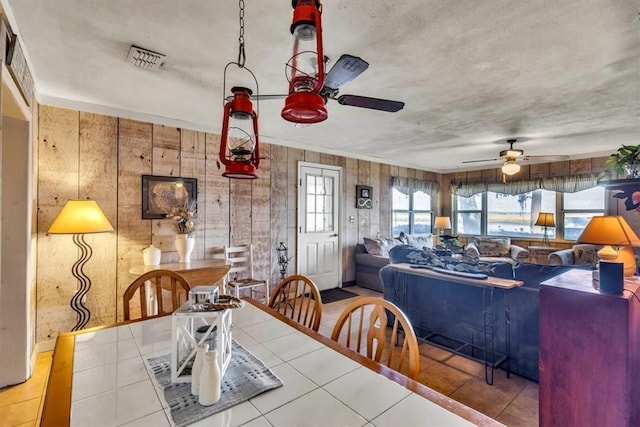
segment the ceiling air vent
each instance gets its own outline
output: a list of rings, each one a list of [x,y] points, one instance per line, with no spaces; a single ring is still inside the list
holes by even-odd
[[[148,50],[134,45],[132,45],[127,58],[127,62],[144,69],[154,71],[159,70],[165,59],[166,55]]]

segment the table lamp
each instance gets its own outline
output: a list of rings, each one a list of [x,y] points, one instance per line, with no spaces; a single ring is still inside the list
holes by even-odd
[[[605,245],[598,252],[599,259],[606,261],[620,261],[624,263],[624,276],[630,276],[636,274],[636,264],[635,257],[632,246],[640,246],[640,239],[622,216],[594,216],[587,225],[575,243],[582,243],[598,245]],[[620,247],[617,252],[613,247]]]
[[[444,233],[444,229],[451,229],[452,227],[451,222],[449,217],[448,217],[439,216],[435,218],[434,227],[435,229],[439,230],[439,234],[441,235]]]
[[[96,202],[92,200],[68,200],[48,230],[48,234],[73,234],[73,241],[80,251],[80,257],[74,264],[72,268],[72,274],[78,281],[79,286],[77,291],[71,299],[70,306],[77,314],[78,321],[71,331],[83,329],[90,320],[91,314],[85,304],[85,298],[91,287],[91,280],[83,271],[84,266],[92,255],[92,250],[85,240],[83,234],[113,231],[113,228]]]
[[[536,226],[540,226],[544,227],[544,232],[542,242],[541,242],[543,246],[550,246],[550,243],[548,235],[548,227],[555,227],[554,214],[545,212],[539,212],[537,219],[534,225]]]

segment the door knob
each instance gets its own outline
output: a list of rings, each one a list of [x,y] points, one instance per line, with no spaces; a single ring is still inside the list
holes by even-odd
[[[336,233],[332,234],[328,237],[338,237],[338,234]]]

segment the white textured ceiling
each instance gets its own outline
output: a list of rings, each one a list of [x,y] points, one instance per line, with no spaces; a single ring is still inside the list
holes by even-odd
[[[261,137],[263,141],[440,172],[499,166],[498,162],[467,165],[460,161],[497,157],[507,138],[519,137],[526,155],[566,155],[577,158],[607,154],[622,144],[640,144],[640,4],[635,0],[323,0],[324,53],[334,62],[343,52],[362,57],[371,64],[368,70],[341,89],[341,94],[353,94],[405,101],[405,108],[396,114],[345,106],[329,100],[327,122],[297,128],[279,116],[284,101],[263,101],[259,103]],[[223,101],[223,71],[225,64],[238,58],[238,2],[226,0],[0,0],[10,20],[20,34],[32,68],[39,98],[44,103],[216,132],[220,131]],[[292,11],[290,0],[245,0],[246,64],[258,77],[260,94],[283,93],[287,90],[284,66],[289,57],[289,29]],[[132,43],[167,55],[166,63],[159,72],[144,71],[125,62]],[[229,72],[227,86],[249,83],[247,73],[233,67]]]

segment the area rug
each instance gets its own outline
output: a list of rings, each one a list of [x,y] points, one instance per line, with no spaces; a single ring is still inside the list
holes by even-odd
[[[335,288],[333,289],[325,290],[320,292],[322,303],[329,303],[342,300],[359,296],[358,294],[339,288]]]
[[[172,422],[177,427],[185,426],[241,403],[266,391],[282,386],[284,383],[261,361],[237,342],[233,341],[232,356],[222,381],[220,401],[210,406],[203,406],[198,403],[198,397],[191,394],[191,383],[171,383],[171,354],[146,359],[148,364],[155,377],[155,381],[163,391],[165,401],[169,405]]]

